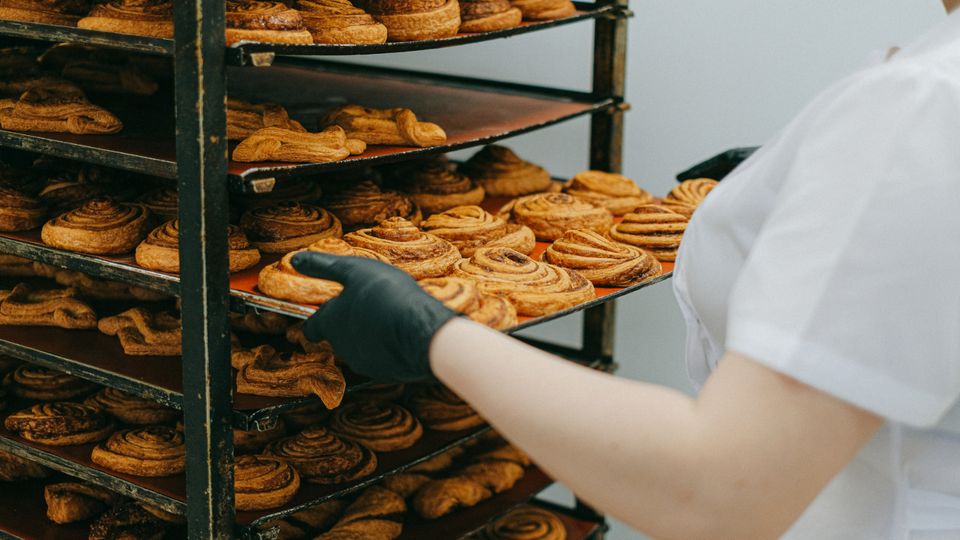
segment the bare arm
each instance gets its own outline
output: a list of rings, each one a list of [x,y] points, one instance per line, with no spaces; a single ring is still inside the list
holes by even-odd
[[[879,417],[780,374],[734,352],[727,353],[697,400],[660,386],[617,378],[566,362],[471,322],[456,318],[442,327],[431,342],[430,354],[432,371],[487,418],[498,431],[528,452],[538,464],[592,505],[659,539],[776,538],[788,528],[836,473],[870,440],[883,421]]]

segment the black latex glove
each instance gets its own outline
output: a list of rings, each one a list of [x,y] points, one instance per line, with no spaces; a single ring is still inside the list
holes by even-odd
[[[322,305],[304,324],[304,334],[310,341],[328,340],[337,354],[355,372],[375,379],[399,382],[415,382],[432,378],[428,354],[432,338],[439,328],[457,314],[423,291],[413,278],[399,269],[375,260],[358,257],[345,257],[313,252],[302,252],[292,258],[292,264],[297,271],[305,275],[340,282],[345,288],[340,295]]]

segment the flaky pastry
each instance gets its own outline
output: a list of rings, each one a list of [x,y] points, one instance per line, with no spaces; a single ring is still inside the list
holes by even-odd
[[[416,225],[421,222],[422,215],[418,206],[405,196],[392,191],[384,191],[374,182],[367,180],[351,186],[331,192],[322,199],[322,205],[339,218],[345,231],[353,231],[374,226],[387,219],[394,217],[401,217]]]
[[[653,255],[633,246],[615,242],[593,231],[583,230],[568,230],[563,236],[548,247],[543,254],[543,260],[558,266],[575,270],[592,282],[595,286],[624,287],[643,282],[659,275],[662,271],[661,265]]]
[[[337,434],[357,441],[377,452],[390,452],[410,448],[420,439],[423,433],[422,425],[410,411],[396,404],[381,402],[350,402],[335,410],[329,424],[329,429]]]
[[[22,94],[18,100],[0,100],[0,127],[6,130],[25,132],[50,132],[69,133],[79,135],[94,135],[115,134],[122,130],[123,124],[119,119],[107,110],[89,102],[83,92],[56,87],[33,87]]]
[[[367,249],[381,255],[394,265],[410,274],[416,279],[447,276],[461,257],[456,247],[441,238],[421,231],[410,222],[402,218],[396,217],[385,220],[375,227],[350,233],[344,236],[344,240],[352,246]]]
[[[24,231],[36,228],[44,224],[47,208],[36,199],[16,189],[0,185],[0,231],[6,232],[19,231]]]
[[[319,397],[328,408],[332,409],[338,406],[342,400],[345,391],[346,383],[342,372],[337,365],[331,349],[325,352],[303,353],[282,353],[268,345],[261,345],[250,350],[238,349],[231,354],[231,363],[237,371],[237,391],[256,395],[286,397],[301,397],[313,394]]]
[[[420,161],[415,166],[406,168],[402,191],[421,208],[422,212],[427,216],[460,206],[469,205],[478,205],[484,200],[484,189],[460,172],[443,156],[439,156]]]
[[[460,206],[429,217],[420,224],[422,230],[448,241],[458,248],[462,256],[470,258],[478,247],[493,246],[507,247],[528,255],[535,249],[536,239],[532,230],[524,225],[511,224],[501,217],[495,216],[477,206]]]
[[[76,26],[77,22],[90,8],[90,2],[86,0],[0,0],[0,20],[10,20],[64,26]]]
[[[539,241],[552,241],[561,237],[565,231],[573,229],[582,229],[605,233],[613,223],[613,217],[609,210],[563,193],[541,193],[515,199],[501,209],[498,214],[512,222],[528,226]]]
[[[96,312],[90,306],[77,298],[76,290],[70,289],[35,290],[22,283],[9,290],[0,290],[0,325],[34,326],[53,326],[69,329],[88,329],[96,327],[97,322]]]
[[[373,17],[363,10],[355,6],[348,0],[298,0],[296,6],[300,11],[306,28],[312,35],[315,43],[330,44],[378,44],[386,42],[388,34],[387,29],[383,24],[377,22]]]
[[[610,238],[617,242],[634,246],[650,252],[661,262],[675,262],[676,255],[689,220],[686,216],[677,213],[663,206],[651,205],[646,205],[624,216],[622,221],[612,226],[609,231]]]
[[[518,8],[511,6],[509,0],[460,0],[461,21],[460,32],[467,33],[489,32],[511,28],[518,26],[522,20],[522,12]]]
[[[288,463],[280,458],[262,455],[245,455],[237,457],[234,466],[235,505],[237,510],[261,510],[275,508],[283,505],[293,498],[300,486],[300,477],[296,470]]]
[[[320,207],[293,202],[288,202],[266,207],[262,207],[249,210],[241,216],[240,225],[250,240],[254,247],[265,253],[287,253],[293,250],[300,249],[320,240],[328,238],[340,238],[343,234],[341,222],[332,214]]]
[[[119,496],[105,488],[86,483],[74,482],[61,482],[44,486],[44,497],[47,507],[46,517],[56,524],[64,524],[87,520],[97,516],[118,500]]]
[[[367,0],[365,4],[366,10],[379,22],[387,27],[389,41],[413,41],[444,38],[456,35],[461,22],[458,0]]]
[[[41,231],[41,238],[45,244],[65,250],[93,254],[122,254],[131,252],[143,238],[149,227],[149,213],[145,207],[137,204],[117,203],[107,199],[94,199],[45,223]]]
[[[488,524],[477,536],[477,540],[566,540],[567,536],[566,528],[562,521],[553,513],[545,509],[530,505],[523,505],[510,511]]]
[[[145,268],[172,273],[179,273],[180,269],[179,250],[179,220],[171,220],[153,230],[147,236],[136,248],[135,257],[137,264]],[[252,246],[246,236],[238,226],[230,225],[227,232],[229,273],[236,272],[256,265],[260,260],[260,252]]]
[[[440,145],[446,142],[447,136],[444,130],[436,124],[417,120],[417,116],[410,109],[402,108],[380,109],[370,108],[357,105],[343,105],[327,114],[322,124],[329,126],[338,126],[344,130],[347,137],[360,140],[368,144],[383,145],[430,147]],[[456,0],[450,0],[455,6]]]
[[[589,170],[577,174],[568,182],[564,184],[563,191],[580,199],[605,208],[617,216],[625,214],[645,204],[651,204],[655,201],[652,195],[639,187],[630,179],[619,174],[593,170]]]
[[[481,293],[477,283],[468,279],[452,277],[422,279],[418,282],[424,290],[443,303],[446,307],[463,314],[475,321],[495,329],[501,330],[515,326],[518,322],[516,310],[511,303],[502,297],[490,294]]]
[[[552,185],[550,175],[544,168],[530,162],[523,160],[508,148],[497,145],[489,145],[474,155],[460,167],[460,171],[481,185],[485,190],[488,196],[509,196],[513,197],[545,191]]]
[[[673,204],[675,203],[684,204],[695,207],[699,206],[710,192],[718,185],[718,181],[707,178],[700,178],[685,181],[673,188],[670,192],[664,199],[664,204]]]
[[[105,468],[134,476],[147,477],[161,477],[180,473],[185,470],[186,449],[183,434],[172,427],[155,425],[116,431],[105,441],[96,446],[91,453],[91,461]]]
[[[313,37],[304,27],[302,17],[297,10],[291,9],[281,2],[254,0],[227,0],[226,23],[226,42],[228,46],[244,41],[290,44],[313,44]]]
[[[169,0],[111,0],[106,2],[95,5],[88,15],[76,24],[80,28],[115,33],[137,35],[160,38],[173,38],[173,2]]]
[[[366,144],[361,140],[348,136],[344,130],[336,126],[331,126],[319,133],[308,133],[275,127],[269,127],[258,130],[238,144],[232,154],[232,160],[240,162],[274,161],[298,163],[321,163],[339,161],[345,159],[351,155],[357,155],[365,152]]]
[[[181,342],[182,338],[181,323],[178,318],[169,313],[163,312],[152,312],[144,308],[135,307],[116,315],[102,318],[97,324],[98,329],[103,333],[118,338],[125,354],[139,356],[175,356],[181,354]]]
[[[114,430],[114,422],[99,409],[88,405],[70,402],[48,402],[35,405],[9,415],[4,422],[6,429],[17,432],[24,439],[52,446],[65,446],[82,444],[105,439]]]
[[[286,109],[279,105],[271,103],[252,103],[229,97],[227,103],[227,140],[243,140],[259,130],[268,127],[278,127],[289,131],[305,133],[306,129],[298,122],[290,118]]]
[[[294,436],[276,441],[267,447],[264,454],[280,457],[295,467],[303,480],[311,483],[324,484],[337,484],[361,479],[373,473],[377,466],[377,456],[369,449],[354,440],[340,437],[323,427],[315,426],[304,430]]]
[[[549,20],[573,16],[576,12],[576,6],[569,0],[511,0],[511,4],[521,10],[524,20],[535,21]]]

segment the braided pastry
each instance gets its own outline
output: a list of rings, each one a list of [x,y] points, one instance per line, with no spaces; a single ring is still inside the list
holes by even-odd
[[[250,103],[228,96],[227,105],[227,139],[233,141],[242,140],[250,136],[259,130],[268,127],[276,127],[295,132],[305,133],[306,129],[297,121],[290,119],[288,112],[282,106],[271,103]]]
[[[185,445],[182,433],[169,426],[154,425],[122,430],[112,434],[106,441],[99,444],[92,450],[91,461],[108,469],[139,477],[159,477],[182,473],[185,469]]]
[[[426,215],[434,214],[459,206],[480,204],[484,198],[483,188],[477,185],[463,174],[456,171],[454,167],[444,156],[425,159],[405,171],[407,176],[404,182],[403,192],[420,207]]]
[[[337,484],[354,481],[369,476],[377,469],[376,455],[363,445],[348,438],[342,438],[319,426],[315,426],[304,430],[297,435],[271,443],[265,450],[265,454],[282,458],[295,467],[303,480],[318,484]]]
[[[103,318],[96,324],[99,331],[107,335],[116,336],[119,340],[125,354],[133,356],[176,356],[181,354],[181,342],[182,338],[181,321],[170,313],[162,312],[152,312],[144,308],[132,308],[117,315]]]
[[[401,217],[416,225],[421,222],[421,212],[418,206],[407,198],[395,192],[389,191],[383,191],[372,181],[368,180],[334,192],[323,199],[323,206],[338,217],[346,231],[352,231],[372,227],[387,219],[394,217]]]
[[[473,256],[458,263],[453,275],[477,281],[481,292],[503,296],[515,306],[519,315],[530,316],[540,316],[580,304],[595,298],[595,291],[591,282],[575,271],[532,260],[527,256],[507,248],[495,247],[478,248]]]
[[[233,429],[233,439],[235,452],[240,453],[259,453],[269,444],[285,436],[286,432],[286,422],[279,417],[272,428],[265,430],[254,429],[250,430]]]
[[[5,419],[4,426],[9,430],[17,432],[23,438],[31,441],[54,446],[78,445],[101,440],[107,437],[115,428],[113,420],[96,407],[72,402],[50,402],[38,404],[12,414]]]
[[[161,540],[165,535],[166,525],[153,514],[144,508],[142,504],[131,501],[114,506],[99,517],[90,525],[88,540]]]
[[[636,212],[625,215],[620,223],[614,225],[610,228],[609,235],[615,241],[641,248],[653,254],[661,262],[674,262],[675,258],[688,222],[688,218],[663,206],[648,205],[638,208]]]
[[[361,9],[357,8],[348,0],[299,0],[296,4],[301,13],[305,26],[312,35],[315,43],[322,44],[380,44],[386,42],[388,33],[385,26],[375,21],[373,17]]]
[[[483,418],[458,396],[445,386],[438,384],[433,385],[421,385],[412,392],[408,402],[417,416],[428,428],[441,431],[458,431],[472,428],[485,424]]]
[[[466,315],[472,320],[498,330],[510,328],[518,324],[516,308],[503,297],[490,294],[481,293],[477,283],[471,280],[453,277],[423,279],[419,283],[423,289],[450,309]]]
[[[346,501],[339,499],[330,499],[265,524],[264,528],[277,528],[279,532],[277,540],[304,540],[311,539],[332,526],[340,516],[347,505]]]
[[[95,5],[88,15],[77,23],[77,27],[87,29],[116,33],[137,35],[160,38],[173,38],[173,6],[171,0],[111,0],[107,2]]]
[[[47,209],[36,199],[22,192],[10,187],[0,186],[0,231],[6,232],[31,230],[42,225],[45,219]]]
[[[138,265],[149,269],[172,273],[180,273],[179,246],[179,220],[171,220],[152,230],[143,241],[136,247],[135,258]],[[227,231],[229,273],[237,272],[255,266],[260,260],[260,252],[252,246],[243,231],[237,226],[229,225]]]
[[[357,441],[374,451],[381,452],[397,451],[411,447],[421,438],[423,431],[420,423],[409,410],[395,404],[380,402],[351,402],[335,410],[329,424],[330,430],[340,435]]]
[[[31,364],[21,364],[7,377],[6,383],[12,383],[12,393],[21,398],[39,401],[55,401],[68,400],[87,395],[97,390],[98,385],[89,381],[58,371]]]
[[[639,187],[631,180],[623,175],[593,170],[589,170],[577,174],[568,182],[564,184],[563,191],[577,198],[607,209],[614,215],[622,215],[631,211],[640,206],[653,203],[654,199],[652,195]]]
[[[118,133],[123,127],[122,122],[107,110],[89,102],[81,91],[60,87],[33,87],[22,94],[18,100],[0,100],[0,127],[6,130],[24,132],[45,132],[68,133],[79,135],[101,135]]]
[[[137,204],[116,203],[108,199],[95,199],[85,203],[81,207],[63,214],[47,222],[43,227],[41,233],[42,241],[48,245],[65,250],[91,254],[106,255],[123,254],[132,251],[147,233],[149,212],[142,206]]]
[[[282,315],[271,312],[263,312],[261,313],[249,312],[244,314],[232,313],[228,314],[231,329],[238,332],[243,332],[262,335],[284,335],[290,323],[290,319]]]
[[[511,28],[520,25],[523,16],[519,9],[511,6],[509,0],[460,0],[461,21],[460,32],[467,33],[489,32]]]
[[[574,15],[576,11],[574,4],[569,0],[510,0],[513,6],[520,9],[523,14],[523,19],[529,21],[538,21],[549,20],[567,17]]]
[[[338,126],[346,131],[347,137],[361,140],[367,144],[382,145],[431,147],[444,144],[448,138],[442,128],[434,123],[419,121],[414,113],[408,108],[377,109],[364,107],[357,105],[343,105],[328,113],[321,125],[334,127]],[[453,5],[456,6],[456,0],[446,0]]]
[[[375,19],[386,27],[389,41],[414,41],[446,38],[456,35],[461,22],[459,3],[455,0],[366,0],[365,8]]]
[[[322,163],[340,161],[350,156],[363,153],[366,149],[366,144],[361,140],[347,136],[344,130],[336,126],[331,126],[319,133],[309,133],[276,127],[267,127],[256,131],[237,145],[232,154],[232,160],[239,162],[255,162],[270,161],[300,163]]]
[[[337,218],[322,208],[293,202],[289,202],[270,207],[262,207],[249,210],[241,217],[240,226],[248,236],[254,246],[264,253],[285,253],[302,248],[322,239],[329,238],[340,238],[342,234],[342,226]]]
[[[280,353],[268,345],[262,345],[249,350],[236,350],[231,356],[231,363],[237,371],[237,392],[266,396],[287,397],[299,397],[316,394],[329,409],[339,406],[344,394],[346,383],[342,372],[336,364],[332,353]]]
[[[670,192],[664,199],[664,204],[684,204],[695,208],[701,204],[706,197],[717,185],[718,181],[706,178],[700,178],[685,181],[673,188]]]
[[[398,537],[402,532],[404,514],[406,510],[406,504],[403,498],[390,490],[377,486],[373,486],[363,491],[358,498],[347,507],[342,516],[329,531],[316,537],[314,540],[392,540]]]
[[[99,408],[123,423],[137,425],[166,424],[174,421],[181,415],[178,411],[160,404],[153,400],[124,392],[113,388],[104,388],[94,395],[88,398],[85,403]]]
[[[549,174],[546,169],[520,158],[511,149],[498,145],[489,145],[481,150],[468,160],[460,167],[460,171],[481,185],[488,196],[508,196],[513,197],[545,191],[550,188],[552,182]]]
[[[50,473],[49,469],[42,466],[33,461],[26,459],[5,451],[0,450],[0,481],[11,482],[24,480],[46,478]]]
[[[64,26],[75,26],[80,18],[89,10],[91,3],[87,0],[0,0],[0,20],[10,20]]]
[[[553,241],[561,237],[565,231],[573,229],[582,229],[605,233],[613,223],[613,215],[607,210],[564,193],[543,193],[526,196],[513,200],[500,210],[500,215],[509,219],[513,222],[528,226],[532,229],[537,239],[543,241]]]
[[[237,457],[234,466],[235,502],[236,510],[264,510],[281,506],[293,498],[300,486],[300,477],[296,470],[285,461],[277,457],[260,455],[243,455]]]
[[[97,316],[90,306],[76,298],[76,291],[72,289],[46,290],[33,291],[28,285],[22,283],[7,291],[0,291],[0,325],[33,326],[52,326],[69,329],[93,329],[97,323]]]
[[[488,524],[478,535],[476,540],[567,540],[566,528],[561,520],[554,514],[544,509],[528,505],[523,505],[512,510]]]
[[[636,247],[616,243],[593,231],[569,230],[563,236],[548,247],[543,254],[543,261],[565,268],[575,270],[589,280],[596,286],[625,287],[645,281],[657,276],[662,272],[661,265],[654,256]]]
[[[460,258],[460,254],[452,244],[438,237],[422,232],[412,223],[402,218],[395,217],[385,220],[375,227],[346,234],[343,239],[352,246],[367,249],[383,256],[390,263],[418,279],[448,275]]]
[[[289,8],[282,2],[251,0],[227,0],[226,23],[226,42],[228,46],[244,41],[284,44],[313,44],[313,38],[304,27],[302,18],[299,12]]]
[[[63,524],[92,519],[100,514],[117,501],[118,497],[115,493],[101,487],[79,482],[63,482],[48,485],[44,487],[44,497],[47,507],[46,517],[56,524]]]
[[[533,231],[524,225],[509,224],[503,218],[495,216],[478,206],[460,206],[429,217],[421,223],[421,229],[453,244],[465,258],[472,256],[477,248],[498,246],[510,248],[528,255],[535,249],[536,241]]]

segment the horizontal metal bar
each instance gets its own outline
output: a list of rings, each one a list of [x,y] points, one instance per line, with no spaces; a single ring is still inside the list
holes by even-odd
[[[131,52],[170,56],[173,52],[173,40],[163,39],[82,29],[79,28],[4,20],[0,20],[0,36],[13,37],[57,43],[66,42],[103,47]]]

